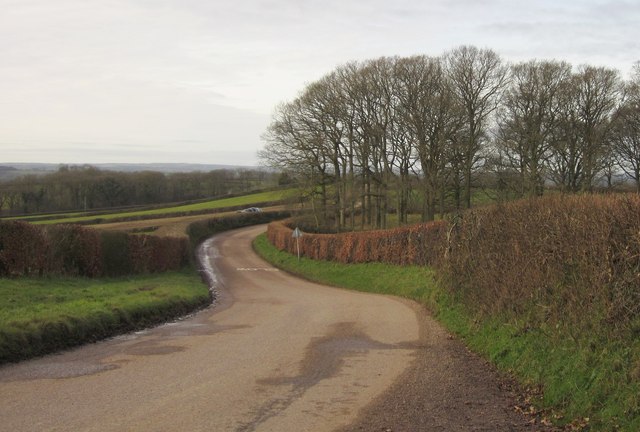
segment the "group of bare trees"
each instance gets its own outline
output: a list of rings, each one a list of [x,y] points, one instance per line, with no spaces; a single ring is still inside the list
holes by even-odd
[[[575,70],[568,63],[556,61],[530,61],[509,66],[492,50],[463,46],[437,57],[424,56],[383,58],[346,64],[307,86],[297,99],[278,107],[264,136],[265,145],[259,156],[263,161],[297,176],[311,198],[319,224],[330,222],[338,229],[360,225],[386,227],[386,214],[394,209],[401,223],[406,221],[411,206],[419,205],[423,220],[431,220],[448,205],[459,208],[471,206],[474,183],[479,172],[490,172],[499,185],[521,195],[540,195],[549,181],[565,191],[589,191],[604,177],[611,183],[620,169],[637,182],[639,188],[640,151],[639,147],[640,105],[639,100],[640,66],[630,82],[624,82],[616,70],[583,65]]]
[[[89,210],[134,205],[144,205],[185,201],[245,192],[274,185],[276,181],[275,174],[260,170],[252,170],[248,169],[236,170],[221,169],[208,172],[164,173],[151,171],[133,172],[129,173],[101,170],[91,166],[61,166],[57,172],[41,175],[29,175],[0,183],[0,215],[10,215],[73,210]]]
[[[517,184],[522,194],[541,195],[546,181],[551,181],[562,190],[574,192],[581,191],[591,191],[598,182],[604,180],[610,187],[617,172],[625,173],[634,180],[639,191],[638,173],[632,168],[638,165],[640,154],[638,139],[640,112],[638,85],[640,81],[640,70],[636,71],[634,78],[626,83],[622,81],[617,71],[601,67],[581,66],[575,73],[569,64],[562,62],[531,62],[516,65],[511,68],[511,82],[504,95],[497,121],[496,146],[501,167],[506,168],[519,177]]]

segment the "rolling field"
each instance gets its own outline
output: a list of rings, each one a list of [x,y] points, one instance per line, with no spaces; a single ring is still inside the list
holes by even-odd
[[[209,210],[216,210],[244,206],[249,207],[261,203],[281,201],[286,197],[290,190],[278,190],[258,193],[229,198],[218,199],[199,203],[145,210],[117,212],[113,213],[97,215],[88,215],[81,213],[75,212],[58,215],[51,219],[34,221],[31,223],[38,224],[75,223],[79,223],[96,220],[103,221],[113,220],[125,218],[145,218],[160,217],[164,215],[179,214],[185,214],[193,212],[205,212]],[[10,218],[6,218],[6,220],[21,220],[30,221],[43,215],[33,216]]]
[[[149,219],[96,224],[87,226],[92,228],[105,230],[133,232],[166,237],[187,237],[187,229],[190,224],[197,221],[215,218],[229,217],[237,213],[233,211],[212,214],[208,213],[202,214],[173,217],[160,217]],[[266,211],[281,211],[285,209],[285,206],[272,206],[263,208]]]

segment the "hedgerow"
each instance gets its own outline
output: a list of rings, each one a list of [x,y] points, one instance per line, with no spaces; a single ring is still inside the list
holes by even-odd
[[[228,230],[251,225],[266,223],[276,220],[290,217],[290,212],[284,211],[276,211],[272,212],[248,213],[243,213],[232,216],[213,218],[206,220],[197,221],[190,224],[187,231],[193,250],[201,242],[207,238],[217,233]]]
[[[57,275],[65,276],[97,277],[160,272],[180,269],[190,262],[190,246],[187,238],[177,238],[102,232],[76,225],[67,224],[51,226],[46,228],[19,221],[0,221],[0,277],[41,276]]]
[[[630,329],[640,316],[640,195],[596,196],[592,195],[576,196],[561,195],[521,201],[475,209],[464,214],[452,224],[448,257],[440,268],[450,287],[457,296],[480,313],[491,315],[502,313],[516,317],[531,327],[548,326],[561,326],[575,333],[591,328],[595,331],[604,328],[612,330]]]
[[[193,251],[199,242],[216,233],[230,229],[272,221],[291,216],[286,212],[266,212],[254,214],[242,214],[193,222],[188,229],[189,238],[162,237],[96,230],[73,224],[63,224],[44,227],[19,221],[0,221],[0,277],[41,276],[51,275],[93,277],[129,275],[133,274],[154,273],[177,270],[189,264],[193,258]]]
[[[314,259],[332,260],[344,263],[380,262],[399,265],[437,265],[442,257],[447,224],[445,221],[436,221],[388,230],[382,230],[346,233],[340,234],[326,234],[304,233],[298,240],[301,255]],[[267,235],[272,244],[281,250],[286,250],[291,253],[297,253],[298,245],[293,237],[292,220],[274,222],[268,225]]]

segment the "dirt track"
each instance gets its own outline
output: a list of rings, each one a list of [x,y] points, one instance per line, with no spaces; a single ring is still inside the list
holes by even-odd
[[[249,228],[217,236],[211,255],[221,279],[220,304],[186,320],[63,353],[0,368],[0,430],[8,431],[350,431],[528,430],[525,419],[514,414],[510,396],[498,389],[499,381],[483,363],[466,352],[459,343],[451,339],[416,305],[393,298],[363,294],[320,286],[288,276],[265,263],[250,250],[250,241],[261,228]]]

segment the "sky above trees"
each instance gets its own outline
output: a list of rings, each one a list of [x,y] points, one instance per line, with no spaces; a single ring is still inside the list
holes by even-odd
[[[276,105],[294,99],[306,86],[347,61],[398,55],[424,54],[436,56],[464,44],[494,49],[508,63],[536,59],[566,60],[576,66],[584,64],[617,68],[627,78],[633,63],[640,60],[640,44],[637,37],[640,20],[640,4],[636,1],[595,1],[445,0],[429,1],[344,0],[300,1],[287,0],[230,2],[219,0],[0,0],[0,162],[98,163],[103,162],[175,162],[256,165],[258,151],[263,145],[260,136],[266,129]]]

